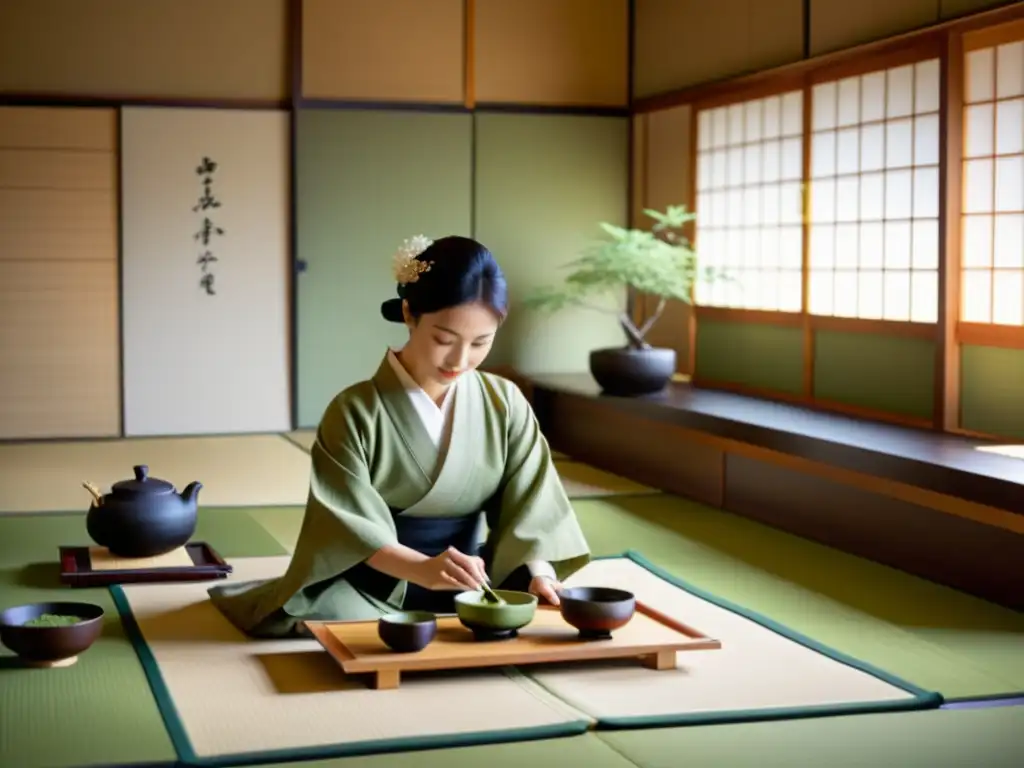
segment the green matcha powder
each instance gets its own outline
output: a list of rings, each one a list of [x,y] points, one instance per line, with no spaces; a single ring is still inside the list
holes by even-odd
[[[52,614],[43,614],[24,623],[24,627],[56,627],[73,625],[81,621],[81,618],[76,616]]]

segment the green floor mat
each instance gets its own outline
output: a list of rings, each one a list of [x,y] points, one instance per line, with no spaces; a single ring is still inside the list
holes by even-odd
[[[0,765],[21,768],[64,768],[87,765],[137,765],[177,759],[145,675],[132,646],[125,637],[108,589],[71,589],[60,584],[56,555],[59,544],[89,544],[82,514],[14,517],[0,518],[0,608],[54,599],[81,600],[101,605],[107,614],[103,635],[71,668],[50,670],[24,669],[6,648],[0,647]],[[244,511],[233,509],[201,514],[195,538],[206,540],[227,557],[283,554],[283,547]]]
[[[875,714],[808,720],[779,721],[750,724],[630,731],[600,732],[600,738],[641,768],[677,768],[682,764],[744,768],[968,768],[1017,768],[1024,764],[1024,706],[973,710],[935,710],[923,712]]]
[[[593,768],[634,768],[634,764],[596,736],[588,735],[497,745],[488,745],[308,761],[297,763],[274,763],[264,768],[284,768],[289,765],[295,768],[480,768],[485,765],[491,768],[567,768],[571,766],[589,766]]]
[[[951,699],[1014,694],[1024,689],[1024,616],[896,570],[837,551],[710,507],[669,495],[574,500],[584,531],[596,556],[621,553],[624,549],[636,550],[660,567],[702,589],[768,617],[822,643]],[[302,523],[301,507],[249,510],[253,517],[290,550]]]

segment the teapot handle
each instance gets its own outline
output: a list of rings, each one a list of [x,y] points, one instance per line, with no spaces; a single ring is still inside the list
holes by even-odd
[[[82,484],[84,488],[89,491],[93,498],[95,506],[101,506],[103,502],[103,495],[95,485],[88,481],[84,481]]]

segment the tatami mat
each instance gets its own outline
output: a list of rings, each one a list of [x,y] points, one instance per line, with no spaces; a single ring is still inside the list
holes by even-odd
[[[665,728],[640,731],[603,731],[599,737],[641,768],[678,768],[683,765],[731,768],[921,768],[1018,768],[1024,764],[1024,706],[975,710],[939,710],[791,720],[710,727]]]
[[[941,698],[839,654],[741,606],[733,606],[655,570],[640,557],[596,559],[568,580],[567,586],[611,586],[631,591],[642,603],[721,642],[721,649],[678,652],[675,669],[655,672],[642,668],[633,660],[598,663],[549,665],[525,668],[526,674],[570,705],[597,719],[599,724],[616,727],[695,723],[726,722],[819,714],[935,708],[941,704]]]
[[[640,551],[657,565],[696,586],[765,615],[827,645],[952,699],[1024,692],[1024,615],[951,589],[692,501],[667,495],[646,495],[577,500],[573,503],[593,553],[606,556],[630,549]],[[295,544],[303,517],[302,508],[254,509],[250,514],[290,551]]]
[[[124,617],[137,621],[138,649],[182,760],[189,762],[296,758],[492,742],[514,741],[584,732],[591,724],[589,720],[513,670],[500,669],[406,675],[396,690],[369,689],[365,680],[347,676],[315,640],[251,640],[235,629],[209,601],[206,583],[193,584],[127,585],[112,590]],[[284,573],[288,557],[235,559],[232,581],[268,578]]]
[[[81,484],[88,480],[107,493],[112,483],[133,477],[133,465],[148,465],[150,475],[171,482],[180,490],[194,480],[204,484],[198,498],[201,506],[215,507],[305,504],[309,485],[309,459],[307,454],[280,435],[247,435],[173,438],[139,438],[103,441],[44,442],[0,445],[0,515],[52,511],[87,511],[91,498]]]

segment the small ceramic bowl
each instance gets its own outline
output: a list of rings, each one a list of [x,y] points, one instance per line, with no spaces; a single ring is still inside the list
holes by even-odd
[[[88,649],[102,633],[104,610],[98,605],[80,602],[45,602],[11,607],[0,613],[0,642],[14,653],[27,665],[41,667],[66,667],[75,663],[79,655]]]
[[[519,629],[529,624],[534,617],[539,599],[534,595],[525,592],[509,590],[494,590],[495,594],[504,599],[506,604],[493,603],[482,590],[462,592],[455,596],[456,613],[461,623],[472,631],[477,640],[494,640],[514,637]]]
[[[562,590],[559,594],[561,616],[567,623],[579,630],[580,637],[586,639],[610,639],[612,631],[621,628],[631,620],[635,612],[636,601],[633,593],[619,589],[604,587],[576,587]]]
[[[437,623],[435,614],[424,611],[410,611],[389,614],[381,617],[378,622],[378,634],[380,638],[388,647],[397,652],[407,653],[419,651],[426,647],[436,637],[437,629]]]

